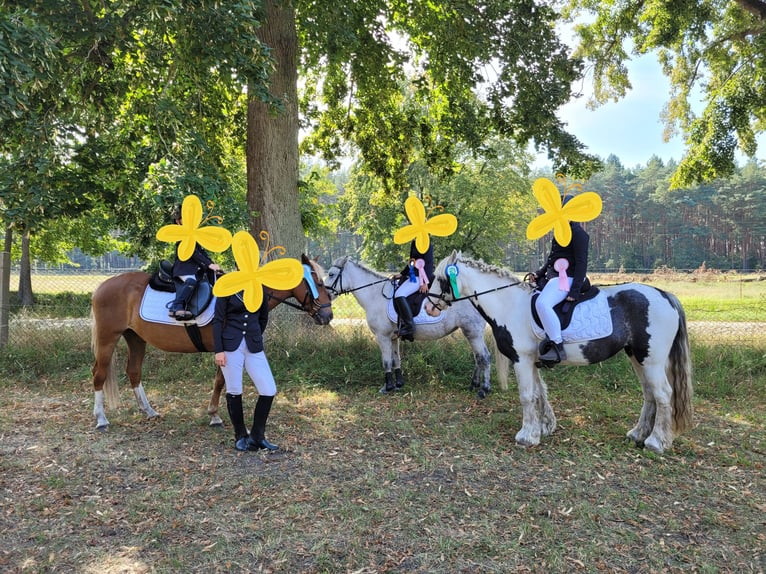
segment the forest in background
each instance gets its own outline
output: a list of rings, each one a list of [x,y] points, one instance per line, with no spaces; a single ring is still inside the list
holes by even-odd
[[[602,214],[595,220],[585,224],[591,236],[590,268],[595,271],[643,272],[665,268],[681,270],[710,269],[742,271],[761,271],[766,267],[766,167],[753,161],[739,167],[731,178],[689,188],[669,190],[669,180],[676,167],[675,161],[664,162],[655,156],[642,166],[627,168],[613,155],[604,161],[606,168],[582,184],[582,191],[596,191],[605,204]],[[358,194],[348,182],[354,177],[347,172],[325,173],[321,178],[321,202],[324,206],[324,232],[306,240],[306,252],[328,265],[338,256],[349,254],[382,269],[395,269],[401,264],[400,251],[384,233],[365,253],[365,229],[348,204],[348,195]],[[536,242],[529,241],[506,228],[500,229],[489,226],[481,237],[491,242],[479,255],[489,261],[518,270],[531,268],[546,255],[550,238],[547,236]],[[95,257],[76,249],[69,253],[70,263],[47,264],[38,261],[35,269],[116,271],[150,265],[140,258],[121,255],[115,252]],[[455,247],[472,254],[471,245],[452,244],[448,238],[440,239],[437,248],[442,256]],[[537,177],[555,177],[547,172],[536,172],[521,180],[530,184]],[[496,190],[510,200],[511,190]],[[438,193],[437,186],[428,187],[428,193]],[[496,182],[496,174],[491,172],[488,180]],[[517,212],[517,218],[523,218],[524,210]],[[367,207],[371,212],[376,208],[367,202]],[[516,166],[508,165],[507,170],[518,170]],[[477,193],[484,189],[477,183]],[[485,163],[476,170],[487,169]],[[316,176],[313,185],[320,186]]]

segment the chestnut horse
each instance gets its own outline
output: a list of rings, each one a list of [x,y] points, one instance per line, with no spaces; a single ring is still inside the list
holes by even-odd
[[[141,371],[147,343],[165,352],[195,353],[213,351],[212,323],[189,329],[186,322],[173,323],[145,321],[140,314],[141,303],[150,280],[150,274],[138,271],[117,275],[104,281],[93,293],[91,313],[92,323],[92,347],[95,359],[93,368],[94,414],[97,429],[106,430],[109,424],[104,410],[104,399],[110,408],[117,408],[119,400],[114,351],[121,336],[127,342],[127,359],[126,372],[139,408],[149,419],[159,415],[148,402],[141,381]],[[282,303],[304,310],[320,325],[328,325],[332,319],[331,299],[322,281],[324,272],[317,262],[302,254],[302,263],[309,266],[318,297],[314,296],[306,278],[290,291],[265,290],[270,310]],[[207,411],[211,418],[210,426],[219,426],[223,423],[218,415],[219,398],[226,383],[219,367],[215,376],[213,393]],[[299,305],[289,302],[290,297],[297,300]]]

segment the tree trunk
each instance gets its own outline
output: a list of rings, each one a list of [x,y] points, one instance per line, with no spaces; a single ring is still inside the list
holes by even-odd
[[[22,306],[30,306],[34,305],[34,298],[32,290],[31,277],[30,237],[29,229],[25,229],[22,234],[21,239],[21,254],[19,280],[19,284],[18,288],[20,301]]]
[[[274,50],[275,70],[271,76],[270,93],[281,100],[285,110],[276,114],[267,104],[251,99],[248,106],[247,147],[247,203],[253,214],[250,225],[250,232],[257,240],[261,249],[281,244],[287,251],[286,256],[298,258],[304,247],[305,241],[301,219],[298,189],[299,164],[298,147],[297,56],[297,37],[294,8],[291,2],[279,2],[275,0],[266,0],[264,4],[265,22],[259,33],[260,40]],[[266,246],[259,238],[261,231],[269,232],[271,246]]]

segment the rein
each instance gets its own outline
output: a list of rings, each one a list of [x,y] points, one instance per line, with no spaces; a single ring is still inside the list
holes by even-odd
[[[359,290],[385,282],[391,281],[391,279],[386,277],[351,289],[345,290],[342,284],[343,267],[341,267],[337,276],[331,285],[326,287],[337,295],[352,293]],[[340,283],[340,287],[338,290],[335,286]]]
[[[295,297],[291,294],[288,298],[281,298],[271,293],[267,293],[268,298],[277,300],[279,302],[298,310],[307,312],[312,317],[320,310],[331,306],[331,303],[322,304],[310,294],[310,290],[307,290],[306,294],[300,304],[294,303],[288,299]],[[311,304],[311,310],[306,310],[308,300]]]
[[[443,297],[443,293],[441,294],[427,293],[426,297],[428,298],[432,305],[436,306],[431,299],[432,295],[439,301],[444,301],[449,306],[456,302],[477,298],[483,295],[500,291],[508,288],[526,284],[525,281],[517,281],[498,287],[479,292],[475,291],[471,294],[455,298],[448,300]],[[450,292],[452,295],[452,287],[450,284]]]

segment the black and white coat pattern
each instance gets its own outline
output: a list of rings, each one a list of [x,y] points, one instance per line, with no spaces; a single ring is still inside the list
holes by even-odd
[[[637,423],[626,435],[637,444],[659,454],[671,447],[675,436],[691,426],[693,414],[692,403],[692,371],[685,313],[678,299],[670,293],[641,283],[627,283],[619,285],[599,287],[608,299],[613,327],[612,334],[599,339],[565,344],[567,359],[563,364],[576,365],[592,365],[625,351],[641,383],[643,392],[643,406]],[[506,270],[464,257],[458,252],[454,252],[437,266],[431,301],[439,309],[445,308],[456,299],[446,272],[448,265],[457,265],[458,299],[470,301],[490,325],[500,353],[512,363],[517,380],[523,416],[522,428],[515,437],[518,444],[528,446],[539,444],[541,436],[552,434],[556,427],[556,418],[547,397],[547,389],[536,363],[538,356],[538,340],[533,332],[531,304],[533,289]]]

